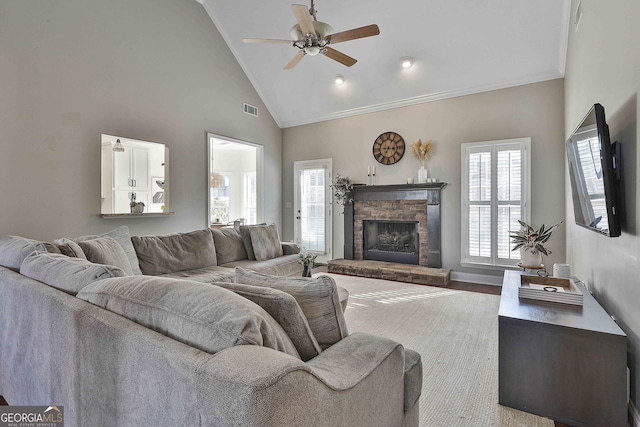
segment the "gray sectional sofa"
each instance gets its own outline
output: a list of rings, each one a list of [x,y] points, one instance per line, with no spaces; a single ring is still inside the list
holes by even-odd
[[[329,276],[302,279],[294,245],[275,245],[272,225],[248,230],[205,230],[161,236],[130,236],[125,226],[104,235],[58,240],[50,243],[9,236],[0,237],[0,392],[11,405],[63,405],[67,426],[418,426],[418,401],[422,384],[422,364],[418,354],[391,340],[363,333],[348,333],[335,283]],[[255,243],[252,255],[244,247],[248,241]]]

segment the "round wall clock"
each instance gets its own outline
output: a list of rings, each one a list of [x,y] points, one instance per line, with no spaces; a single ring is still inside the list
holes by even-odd
[[[378,162],[384,165],[389,165],[397,163],[403,156],[405,152],[405,143],[402,137],[394,132],[385,132],[376,139],[373,144],[373,156]]]

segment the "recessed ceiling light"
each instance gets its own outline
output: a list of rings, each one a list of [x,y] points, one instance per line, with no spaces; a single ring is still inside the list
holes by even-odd
[[[340,85],[344,84],[345,80],[343,76],[338,74],[338,75],[335,76],[335,81],[334,79],[335,84]]]
[[[409,57],[403,57],[401,63],[402,68],[407,69],[411,68],[413,64],[413,58]]]

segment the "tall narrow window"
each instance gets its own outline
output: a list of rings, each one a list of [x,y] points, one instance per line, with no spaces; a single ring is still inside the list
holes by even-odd
[[[244,175],[243,198],[243,216],[248,224],[253,224],[257,223],[257,203],[256,176],[255,172],[245,172]]]
[[[520,259],[519,252],[513,252],[509,236],[510,232],[520,229],[518,220],[529,221],[529,188],[530,184],[529,165],[530,138],[515,139],[462,144],[462,264],[497,266],[514,266]]]

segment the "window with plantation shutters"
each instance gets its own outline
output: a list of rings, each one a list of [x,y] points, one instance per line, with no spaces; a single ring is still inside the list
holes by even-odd
[[[510,232],[520,229],[518,220],[528,221],[530,187],[529,166],[530,138],[513,139],[462,144],[462,264],[492,266],[514,266],[520,259],[519,251],[511,252]]]

